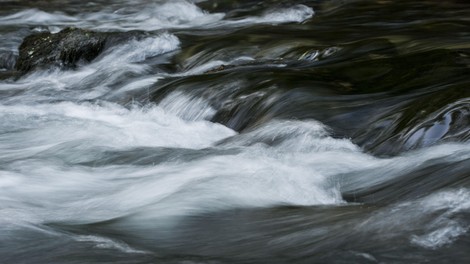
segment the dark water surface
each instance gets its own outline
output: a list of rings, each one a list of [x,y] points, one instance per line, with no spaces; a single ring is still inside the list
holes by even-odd
[[[309,0],[133,1],[52,1],[0,1],[0,263],[470,263],[470,5],[465,1]],[[125,41],[110,43],[100,55],[89,63],[81,62],[74,68],[48,67],[21,73],[14,70],[23,38],[38,32],[57,32],[69,26],[127,36]]]

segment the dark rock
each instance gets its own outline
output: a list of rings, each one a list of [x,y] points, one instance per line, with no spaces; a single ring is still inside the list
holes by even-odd
[[[19,55],[14,68],[21,73],[25,73],[33,69],[42,68],[58,67],[68,69],[76,68],[81,63],[86,63],[90,62],[100,55],[102,52],[110,47],[120,44],[130,39],[143,37],[147,34],[141,31],[119,32],[97,32],[89,30],[76,28],[66,28],[57,33],[43,32],[31,35],[25,38],[19,48]]]
[[[70,68],[76,67],[77,63],[81,61],[90,62],[102,52],[107,38],[107,34],[76,28],[67,28],[55,34],[47,32],[40,33],[31,35],[25,38],[19,49],[19,57],[15,66],[16,70],[23,72],[27,72],[35,68],[41,68],[55,66]]]

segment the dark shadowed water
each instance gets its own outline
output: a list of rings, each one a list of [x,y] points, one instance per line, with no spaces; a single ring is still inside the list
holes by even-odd
[[[68,0],[34,1],[0,1],[0,263],[412,263],[470,263],[470,3],[456,0],[289,0],[239,0],[80,1]],[[22,73],[14,70],[23,38],[39,32],[56,33],[69,26],[123,36],[119,42],[109,43],[97,58],[70,68],[49,66]]]

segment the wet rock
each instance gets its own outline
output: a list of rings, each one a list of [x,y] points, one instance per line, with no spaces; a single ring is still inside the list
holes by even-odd
[[[101,54],[105,50],[110,47],[114,46],[133,38],[138,38],[146,34],[140,31],[122,32],[97,32],[89,30],[76,28],[67,28],[57,33],[43,32],[31,35],[25,38],[19,48],[19,56],[14,69],[20,72],[25,73],[33,69],[42,68],[58,67],[68,69],[72,69],[76,67],[81,63],[89,63]]]
[[[40,33],[31,35],[25,38],[19,49],[19,57],[15,66],[18,71],[27,72],[38,67],[43,68],[53,66],[57,66],[69,68],[73,68],[81,61],[90,62],[100,54],[103,49],[107,37],[105,33],[100,33],[82,29],[74,28],[67,28],[55,34],[47,32]]]

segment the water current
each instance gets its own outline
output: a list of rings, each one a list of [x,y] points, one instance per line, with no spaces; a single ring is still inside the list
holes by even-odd
[[[470,6],[466,1],[308,0],[226,0],[190,1],[183,0],[81,1],[63,0],[41,1],[6,1],[0,1],[0,263],[470,263]],[[123,41],[109,44],[92,61],[79,61],[75,68],[55,66],[37,68],[24,73],[14,70],[22,40],[29,35],[47,32],[56,33],[70,27],[126,36]]]

